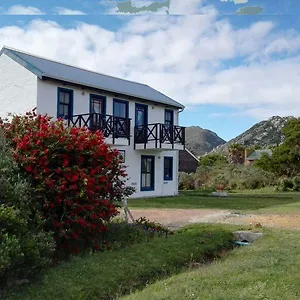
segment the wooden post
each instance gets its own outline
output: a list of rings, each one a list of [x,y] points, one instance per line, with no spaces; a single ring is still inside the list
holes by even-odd
[[[124,199],[123,204],[124,202],[124,207],[125,219],[128,224],[129,219],[128,216],[129,216],[132,222],[136,222],[135,221],[128,207],[128,204],[127,199]]]

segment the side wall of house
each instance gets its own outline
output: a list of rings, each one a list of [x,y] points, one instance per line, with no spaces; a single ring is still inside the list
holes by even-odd
[[[161,151],[161,149],[151,150],[134,150],[134,142],[133,137],[135,121],[135,104],[140,103],[148,106],[148,124],[155,123],[164,123],[165,106],[139,102],[131,100],[125,97],[116,97],[117,99],[129,101],[129,118],[131,118],[131,138],[130,145],[122,146],[112,145],[112,149],[125,150],[125,165],[127,165],[128,180],[127,185],[136,188],[137,192],[131,197],[146,197],[163,196],[176,195],[178,192],[178,151]],[[55,118],[57,115],[57,91],[58,87],[66,88],[73,90],[74,95],[73,106],[73,115],[90,113],[90,94],[101,95],[106,97],[106,114],[113,115],[113,97],[105,94],[99,94],[94,91],[66,85],[60,85],[51,81],[44,81],[38,80],[38,113],[46,113]],[[141,191],[140,185],[141,181],[141,155],[155,156],[155,176],[154,191]],[[173,180],[167,181],[164,180],[164,156],[169,157],[173,157]],[[174,124],[178,125],[178,110],[174,110]]]
[[[16,114],[23,114],[28,111],[33,109],[37,104],[37,77],[32,73],[16,62],[5,54],[0,55],[0,118],[6,118],[9,113]]]

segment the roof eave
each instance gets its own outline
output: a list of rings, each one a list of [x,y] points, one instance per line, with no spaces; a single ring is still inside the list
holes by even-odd
[[[13,51],[7,48],[3,47],[1,51],[0,52],[0,56],[3,54],[5,54],[19,64],[25,68],[29,71],[36,75],[38,78],[42,79],[43,75],[43,72],[19,56]]]
[[[86,88],[90,88],[102,92],[106,92],[112,94],[129,97],[142,101],[140,100],[152,102],[158,104],[164,105],[170,107],[174,107],[178,109],[182,109],[186,108],[182,105],[175,105],[168,104],[151,99],[147,98],[142,98],[135,95],[119,92],[111,90],[90,85],[86,85],[82,83],[72,81],[68,81],[64,79],[57,77],[51,76],[53,75],[42,74],[41,78],[39,79],[46,80],[48,79],[61,82],[67,84],[69,84]]]

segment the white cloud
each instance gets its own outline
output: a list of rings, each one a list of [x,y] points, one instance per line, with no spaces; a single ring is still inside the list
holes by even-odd
[[[54,10],[57,14],[62,15],[85,15],[87,14],[79,10],[74,10],[63,7],[56,7]]]
[[[30,6],[16,5],[15,5],[11,7],[6,11],[5,10],[4,14],[13,15],[43,15],[44,13],[38,8]]]
[[[248,0],[219,0],[222,2],[234,2],[236,4],[244,4],[248,2]]]
[[[7,45],[85,68],[148,84],[189,107],[204,104],[224,105],[260,119],[275,114],[300,114],[300,107],[297,102],[300,91],[300,56],[297,56],[300,48],[300,34],[293,30],[278,32],[273,22],[257,22],[246,28],[234,28],[227,19],[219,20],[214,13],[204,16],[158,17],[145,16],[135,17],[115,33],[94,25],[78,23],[72,28],[66,29],[54,22],[35,20],[24,27],[18,26],[8,26],[0,28],[0,45]]]

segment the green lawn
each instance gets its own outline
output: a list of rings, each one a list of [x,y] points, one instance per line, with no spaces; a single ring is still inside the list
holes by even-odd
[[[233,244],[233,237],[231,231],[220,226],[208,225],[198,225],[187,229],[182,229],[167,238],[158,238],[115,251],[99,253],[92,255],[88,255],[82,258],[78,257],[73,259],[71,262],[62,264],[61,266],[47,270],[46,274],[37,282],[31,284],[14,293],[11,292],[5,299],[10,300],[50,300],[54,299],[59,300],[83,300],[116,299],[118,295],[123,295],[138,288],[143,288],[146,284],[154,281],[160,278],[164,278],[187,269],[188,265],[194,260],[199,261],[216,258],[223,249],[231,249]]]
[[[236,249],[220,260],[199,269],[186,272],[180,274],[158,282],[149,286],[145,289],[122,299],[131,300],[138,300],[142,299],[153,300],[166,299],[175,300],[187,299],[216,300],[235,300],[239,299],[248,300],[262,299],[279,300],[300,300],[300,233],[297,231],[282,231],[268,230],[265,237],[257,241],[250,246]]]
[[[236,211],[265,209],[292,204],[297,206],[300,205],[300,193],[294,192],[284,193],[274,192],[268,189],[269,190],[247,191],[232,193],[227,198],[209,196],[211,194],[195,191],[186,191],[180,192],[179,196],[169,197],[137,199],[133,199],[128,201],[129,208],[167,208],[190,209],[227,209]]]

